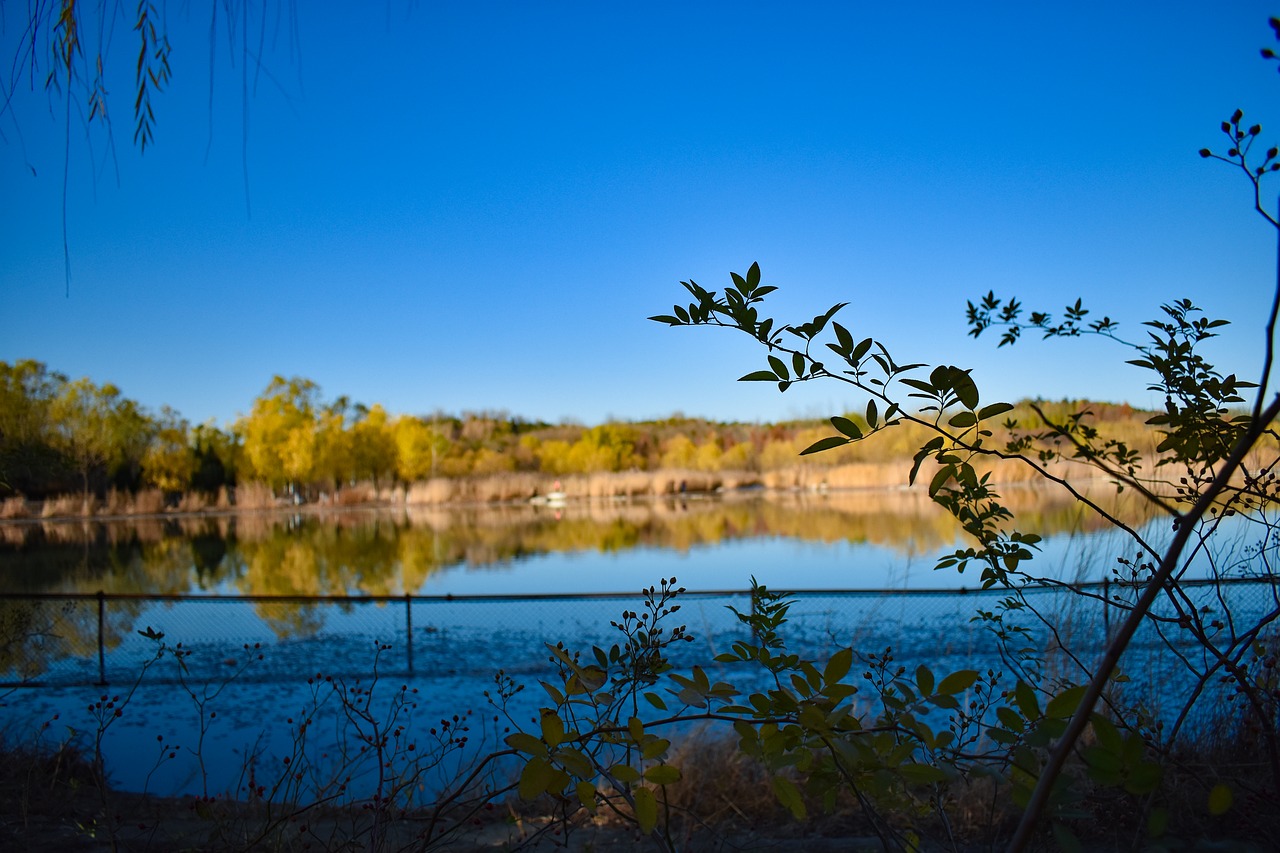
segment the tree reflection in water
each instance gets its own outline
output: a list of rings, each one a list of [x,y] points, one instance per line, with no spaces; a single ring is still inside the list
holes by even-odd
[[[0,590],[7,592],[293,595],[400,595],[420,592],[445,571],[458,568],[506,570],[542,556],[579,553],[624,554],[641,548],[686,555],[691,549],[777,539],[885,548],[906,562],[952,546],[961,539],[956,522],[916,490],[853,490],[822,493],[746,493],[714,498],[582,502],[555,509],[520,505],[271,513],[87,522],[0,524]],[[43,642],[53,642],[65,653],[91,647],[96,634],[96,613],[72,608],[65,614],[40,602],[4,602],[0,654],[14,661]],[[1028,527],[1048,535],[1089,533],[1075,505],[1030,488],[1008,487],[1005,497]],[[313,604],[272,602],[255,604],[259,615],[278,637],[304,637],[315,633],[323,623]],[[133,628],[128,608],[114,607],[106,640],[110,648]],[[1145,521],[1122,503],[1119,508],[1135,523]],[[830,587],[846,585],[833,569]],[[637,589],[652,578],[636,578]]]

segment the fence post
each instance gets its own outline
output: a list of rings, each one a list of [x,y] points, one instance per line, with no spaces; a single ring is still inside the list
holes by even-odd
[[[1110,609],[1109,577],[1104,577],[1102,584],[1104,603],[1103,615],[1104,623],[1104,636],[1106,644],[1109,645],[1111,640]]]
[[[98,687],[107,685],[105,674],[104,635],[105,611],[105,592],[100,589],[97,593],[97,640],[99,671]]]
[[[411,610],[412,602],[412,595],[406,592],[405,598],[406,634],[407,667],[409,673],[413,673],[414,669],[413,656],[413,637],[412,614]]]

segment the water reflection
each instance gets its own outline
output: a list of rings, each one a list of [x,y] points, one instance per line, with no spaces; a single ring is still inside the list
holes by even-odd
[[[932,574],[933,557],[961,542],[959,525],[918,491],[851,492],[735,495],[719,499],[582,503],[554,509],[524,505],[316,513],[266,513],[111,522],[34,523],[0,526],[0,593],[86,595],[84,600],[0,599],[0,672],[19,682],[40,677],[53,661],[81,660],[91,681],[99,649],[109,658],[137,642],[139,629],[174,622],[167,604],[116,598],[100,609],[94,595],[107,595],[384,596],[427,594],[633,591],[677,572],[690,590],[743,589],[753,574],[772,586],[792,588],[865,588],[975,585],[976,579]],[[220,625],[230,631],[300,641],[335,632],[335,606],[314,601],[254,601],[221,610]],[[1114,561],[1082,557],[1083,550],[1097,547],[1089,535],[1099,526],[1073,502],[1024,488],[1007,490],[1006,498],[1025,529],[1071,541],[1073,564],[1093,566]],[[170,634],[190,640],[195,626],[177,620]],[[1145,519],[1130,506],[1115,507],[1133,525]],[[365,614],[384,606],[365,604]]]
[[[641,548],[686,552],[697,547],[779,537],[807,542],[878,546],[910,560],[959,543],[961,536],[956,522],[916,490],[737,495],[718,499],[585,503],[558,508],[514,506],[353,511],[304,514],[251,514],[138,520],[0,524],[0,591],[165,594],[213,592],[265,595],[393,595],[420,591],[431,577],[454,566],[505,570],[539,555],[580,552],[619,553]],[[1102,524],[1067,497],[1028,488],[1008,488],[1005,498],[1018,517],[1019,528],[1046,536],[1096,531]],[[1133,525],[1144,522],[1143,508],[1130,502],[1118,505],[1118,511]]]

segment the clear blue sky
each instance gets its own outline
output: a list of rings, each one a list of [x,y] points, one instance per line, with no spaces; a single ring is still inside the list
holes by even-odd
[[[266,18],[262,73],[243,107],[239,55],[220,19],[210,88],[209,21],[170,4],[173,84],[157,101],[156,145],[141,156],[131,145],[134,36],[123,26],[111,46],[116,175],[102,135],[72,121],[67,213],[72,275],[67,297],[61,235],[62,106],[25,79],[0,128],[0,360],[34,358],[71,375],[112,382],[150,408],[169,403],[193,421],[234,419],[277,373],[313,378],[329,398],[341,394],[400,413],[500,409],[543,420],[662,417],[676,411],[722,419],[763,420],[837,413],[857,399],[836,385],[777,390],[735,378],[763,366],[764,354],[729,332],[667,329],[644,318],[669,311],[687,277],[716,289],[758,260],[782,320],[803,321],[837,301],[851,301],[841,320],[857,334],[878,336],[900,361],[948,362],[974,368],[984,399],[1079,396],[1153,404],[1142,374],[1105,342],[1025,342],[1011,351],[965,337],[964,302],[990,289],[1054,311],[1078,296],[1136,336],[1161,303],[1185,295],[1234,324],[1209,352],[1226,370],[1252,376],[1260,363],[1263,309],[1274,281],[1276,237],[1252,211],[1245,181],[1195,151],[1221,145],[1217,124],[1238,106],[1264,125],[1263,142],[1280,141],[1280,74],[1258,57],[1277,9],[1256,2],[898,3],[391,3],[389,9],[350,3],[296,4],[297,49],[273,5]],[[5,6],[6,67],[26,11]],[[263,22],[255,11],[248,28],[252,50]]]

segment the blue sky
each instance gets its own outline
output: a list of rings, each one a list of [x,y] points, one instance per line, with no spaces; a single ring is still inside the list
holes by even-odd
[[[550,421],[695,415],[750,421],[833,414],[859,402],[837,384],[777,390],[735,378],[763,366],[764,354],[728,331],[671,329],[644,320],[682,297],[681,278],[715,288],[759,260],[779,318],[799,323],[841,300],[845,326],[883,341],[898,360],[972,366],[985,400],[1068,396],[1155,403],[1124,352],[1101,341],[1026,341],[1011,351],[965,337],[964,302],[991,289],[1055,312],[1078,296],[1136,336],[1161,303],[1184,296],[1235,324],[1207,351],[1225,370],[1253,376],[1261,362],[1263,312],[1274,280],[1276,237],[1253,212],[1244,179],[1195,155],[1200,146],[1222,147],[1217,124],[1239,106],[1264,126],[1263,142],[1280,141],[1280,75],[1257,52],[1272,41],[1264,3],[588,3],[391,3],[370,13],[354,3],[297,4],[295,46],[287,17],[251,4],[250,48],[265,23],[262,72],[241,101],[241,59],[219,20],[210,104],[210,22],[176,3],[168,13],[174,82],[156,101],[155,144],[142,156],[131,146],[133,35],[121,26],[111,46],[115,166],[103,134],[72,119],[67,214],[72,276],[67,296],[62,251],[63,106],[23,78],[0,133],[0,360],[34,358],[71,375],[112,382],[149,407],[171,404],[193,421],[230,422],[278,374],[308,376],[325,391],[404,413],[497,409]],[[10,57],[26,12],[6,8],[2,44]]]

